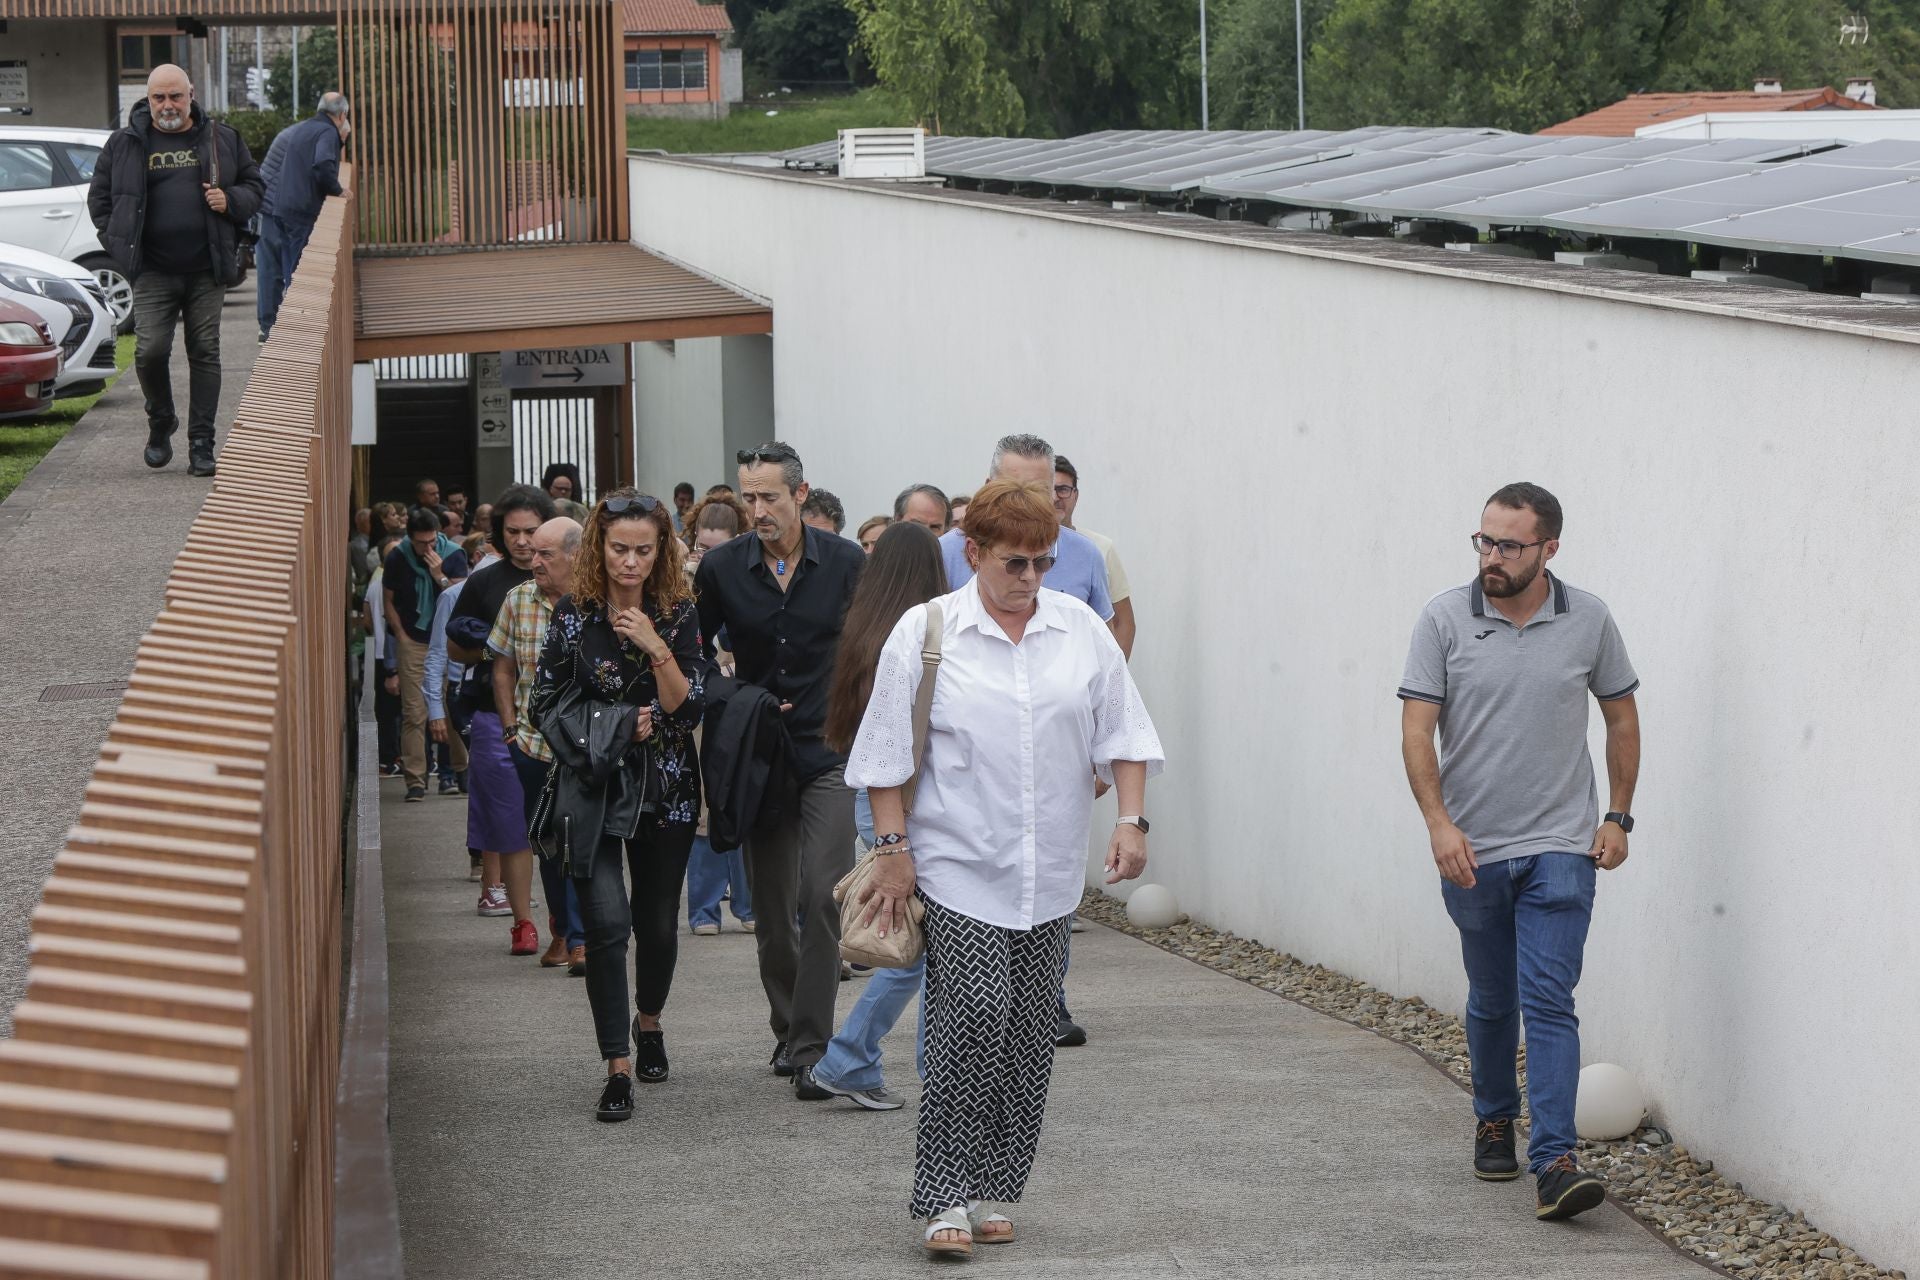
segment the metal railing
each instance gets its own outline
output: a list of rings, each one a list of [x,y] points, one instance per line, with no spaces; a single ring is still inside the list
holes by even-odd
[[[318,1280],[331,1272],[334,1126],[340,1043],[345,660],[342,614],[348,567],[339,522],[348,500],[353,322],[352,209],[340,198],[328,200],[242,398],[212,488],[169,575],[163,609],[144,638],[73,827],[33,915],[27,994],[14,1012],[15,1038],[0,1041],[0,1276],[166,1277],[170,1280]],[[298,532],[260,513],[305,504]]]

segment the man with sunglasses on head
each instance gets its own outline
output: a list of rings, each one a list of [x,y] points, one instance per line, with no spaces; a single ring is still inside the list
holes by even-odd
[[[842,623],[866,557],[857,543],[805,524],[802,513],[810,494],[799,455],[789,446],[776,441],[737,453],[739,490],[752,522],[751,531],[706,552],[696,572],[695,587],[704,653],[712,660],[716,637],[725,627],[740,681],[764,688],[779,701],[790,743],[783,784],[767,796],[762,810],[775,816],[748,831],[745,851],[757,925],[757,953],[776,1043],[771,1065],[777,1075],[792,1077],[797,1097],[813,1101],[828,1096],[811,1081],[811,1069],[831,1040],[840,970],[840,910],[831,889],[853,864],[855,792],[844,782],[846,760],[823,739],[827,700]]]
[[[1117,613],[1109,595],[1106,556],[1088,537],[1062,525],[1051,557],[1042,557],[1043,586],[1083,600],[1113,631]],[[1053,495],[1056,475],[1056,455],[1049,442],[1030,434],[1011,434],[999,440],[991,458],[988,482],[999,479],[1035,486]],[[957,591],[975,576],[966,556],[966,535],[961,521],[939,538],[951,590]],[[1057,1008],[1056,1047],[1074,1047],[1087,1044],[1087,1032],[1073,1020],[1065,1000],[1063,975]],[[1006,567],[1017,575],[1027,568],[1023,558],[1019,564]],[[1132,638],[1130,631],[1122,643],[1124,651],[1130,649]],[[1105,786],[1100,783],[1095,794],[1104,794]],[[1077,918],[1071,928],[1081,931]]]
[[[1471,541],[1480,561],[1474,581],[1435,596],[1416,623],[1402,683],[1403,753],[1411,787],[1426,822],[1446,908],[1459,931],[1469,987],[1466,1019],[1476,1116],[1474,1174],[1485,1181],[1519,1178],[1514,1129],[1520,1109],[1516,1057],[1524,1017],[1532,1123],[1526,1164],[1536,1181],[1538,1219],[1567,1219],[1602,1203],[1605,1185],[1575,1164],[1575,1104],[1581,1059],[1574,1002],[1599,870],[1614,870],[1626,860],[1641,746],[1635,694],[1639,684],[1614,619],[1600,598],[1570,586],[1545,568],[1557,552],[1564,517],[1558,499],[1538,485],[1516,482],[1492,494]],[[1589,694],[1599,701],[1605,726],[1610,807],[1601,819],[1587,740]]]

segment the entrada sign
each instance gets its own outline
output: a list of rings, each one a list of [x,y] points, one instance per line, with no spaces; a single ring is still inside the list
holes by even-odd
[[[505,387],[521,389],[569,389],[574,387],[617,386],[625,382],[625,365],[622,348],[619,344],[502,351],[502,377]]]

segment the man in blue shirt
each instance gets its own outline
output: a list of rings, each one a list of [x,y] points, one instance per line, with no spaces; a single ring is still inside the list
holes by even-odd
[[[260,236],[256,246],[257,306],[261,342],[266,341],[286,291],[326,197],[348,195],[337,178],[342,144],[351,131],[346,97],[334,91],[322,95],[315,115],[283,131],[274,141],[260,170],[266,189],[260,215]]]
[[[1107,573],[1103,554],[1088,538],[1063,526],[1055,550],[1057,561],[1042,581],[1045,587],[1079,598],[1110,624],[1115,612],[1107,593]],[[1051,494],[1054,478],[1054,450],[1046,441],[1029,433],[1004,436],[996,446],[987,480],[1002,479],[1037,485]],[[940,541],[950,589],[957,590],[974,576],[966,558],[964,530],[957,526],[942,535]]]
[[[1043,580],[1043,586],[1081,599],[1112,627],[1116,611],[1109,597],[1105,554],[1087,537],[1062,525],[1054,550],[1057,559]],[[1016,434],[1003,437],[995,447],[987,480],[1004,479],[1045,489],[1052,504],[1056,469],[1054,449],[1048,442],[1032,434]],[[974,576],[965,554],[964,521],[941,536],[940,543],[950,589],[957,590]],[[1064,1048],[1086,1044],[1086,1031],[1072,1020],[1065,998],[1063,973],[1057,1008],[1056,1045]]]

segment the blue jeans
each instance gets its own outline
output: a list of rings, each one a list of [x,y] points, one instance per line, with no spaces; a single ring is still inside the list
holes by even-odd
[[[539,871],[549,912],[549,929],[554,936],[564,932],[569,949],[584,946],[586,940],[576,883],[564,874],[558,859],[541,858],[536,851],[534,859]],[[526,818],[530,828],[534,808],[545,786],[551,763],[533,760],[516,744],[509,743],[508,751],[522,785]]]
[[[915,997],[923,992],[925,965],[924,956],[908,969],[876,968],[840,1031],[830,1042],[822,1058],[814,1065],[815,1076],[841,1088],[855,1090],[875,1089],[884,1085],[880,1043]],[[870,847],[875,837],[869,794],[860,789],[855,800],[856,826],[863,841]],[[917,1038],[916,1066],[921,1078],[925,1078],[925,1004],[922,1000]]]
[[[725,853],[714,852],[706,836],[695,836],[687,868],[688,921],[690,926],[708,924],[718,926],[721,921],[720,903],[723,892],[727,893],[735,919],[743,923],[753,921],[751,896],[745,872],[743,851],[738,849]]]
[[[1470,983],[1466,1022],[1477,1119],[1514,1119],[1520,1112],[1516,1057],[1524,1017],[1529,1065],[1528,1094],[1532,1123],[1527,1165],[1535,1175],[1576,1146],[1574,1115],[1580,1063],[1578,1027],[1573,994],[1580,975],[1595,891],[1596,867],[1592,858],[1580,853],[1541,853],[1493,863],[1478,869],[1476,887],[1467,890],[1443,880],[1442,892],[1449,913],[1461,934],[1463,959]]]
[[[258,323],[262,332],[270,332],[312,230],[311,225],[289,224],[271,214],[261,214],[259,222],[259,237],[254,250]]]

